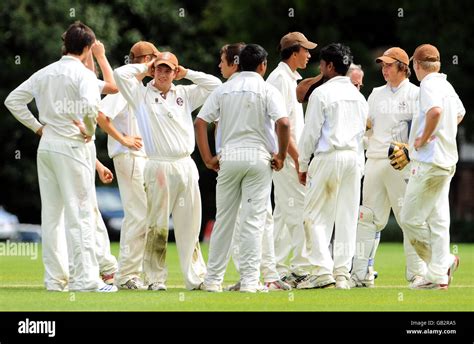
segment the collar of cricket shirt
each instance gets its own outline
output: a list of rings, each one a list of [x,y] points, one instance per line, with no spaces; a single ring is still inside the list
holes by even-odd
[[[394,87],[390,86],[387,82],[387,85],[389,89],[392,93],[395,93],[402,88],[405,84],[409,82],[409,79],[407,78],[401,82],[397,87]]]
[[[295,80],[299,80],[303,78],[302,77],[297,71],[293,72],[287,63],[286,63],[282,61],[280,63],[279,61],[278,67],[282,68],[291,78]]]
[[[159,89],[154,86],[154,80],[151,80],[148,84],[148,86],[152,91],[160,94],[163,99],[166,99],[169,93],[171,92],[175,92],[176,90],[176,86],[173,82],[170,87],[170,88],[166,94],[165,94],[159,90]]]

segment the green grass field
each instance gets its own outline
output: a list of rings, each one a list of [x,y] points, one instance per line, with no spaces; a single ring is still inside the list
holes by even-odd
[[[460,257],[461,264],[448,291],[426,290],[408,290],[404,275],[404,258],[401,244],[380,244],[375,268],[379,273],[379,277],[376,281],[376,289],[328,290],[296,290],[288,292],[278,292],[251,294],[225,292],[218,294],[199,291],[188,291],[184,289],[181,273],[179,267],[175,245],[170,243],[167,258],[169,273],[167,292],[136,291],[121,290],[117,293],[108,294],[98,293],[55,293],[45,291],[42,283],[43,269],[40,251],[37,259],[33,260],[27,256],[20,257],[9,255],[0,256],[0,311],[474,311],[474,244],[451,245]],[[225,286],[236,281],[239,277],[231,263],[226,275]],[[113,243],[112,252],[117,256],[118,244]],[[207,245],[203,243],[202,247],[207,261]]]

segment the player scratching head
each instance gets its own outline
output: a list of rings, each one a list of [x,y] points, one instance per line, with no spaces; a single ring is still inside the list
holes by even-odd
[[[179,65],[177,57],[173,53],[169,52],[160,52],[154,61],[151,70],[151,74],[153,77],[154,87],[158,89],[161,93],[165,95],[169,90],[174,80],[178,80],[184,77],[187,73],[187,69]]]

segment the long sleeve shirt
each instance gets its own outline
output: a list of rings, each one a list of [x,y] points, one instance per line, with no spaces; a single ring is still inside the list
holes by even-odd
[[[161,94],[159,90],[155,88],[153,79],[145,86],[136,79],[136,75],[147,72],[147,66],[143,64],[129,64],[118,68],[114,72],[114,77],[120,92],[134,111],[143,140],[146,153],[149,158],[172,159],[188,156],[194,151],[195,143],[194,128],[191,112],[203,104],[206,99],[213,90],[222,84],[219,79],[211,75],[187,69],[186,78],[194,83],[194,85],[172,85],[165,98]]]
[[[368,111],[368,106],[367,102],[363,96],[352,84],[349,77],[341,76],[337,76],[332,78],[313,92],[309,99],[303,132],[298,147],[300,153],[299,158],[300,172],[307,172],[310,158],[312,154],[326,153],[337,150],[351,150],[359,154],[362,150],[363,144],[362,140],[364,135]]]

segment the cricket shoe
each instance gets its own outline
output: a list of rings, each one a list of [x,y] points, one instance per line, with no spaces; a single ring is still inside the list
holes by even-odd
[[[118,288],[116,286],[107,284],[106,283],[102,283],[99,287],[99,288],[94,291],[97,292],[117,292],[118,290]]]
[[[425,279],[421,276],[417,275],[410,280],[409,287],[411,289],[416,289],[416,286],[423,282],[424,280]]]
[[[155,291],[166,291],[167,289],[166,285],[164,283],[160,282],[154,282],[148,286],[148,290]]]
[[[288,291],[292,290],[292,287],[287,283],[281,280],[275,280],[277,281],[267,282],[266,281],[265,285],[269,291]]]
[[[239,280],[238,282],[233,285],[230,286],[226,288],[226,291],[240,291],[241,284]]]
[[[115,273],[110,273],[112,274],[101,274],[101,278],[104,283],[109,285],[113,285],[114,283],[114,279]]]
[[[374,281],[376,277],[375,276],[377,275],[368,273],[365,278],[365,279],[362,280],[358,278],[356,274],[352,274],[350,280],[349,279],[349,284],[351,288],[374,288],[375,286]]]
[[[342,275],[340,275],[336,277],[336,280],[335,285],[336,289],[351,289],[350,283],[347,277]]]
[[[209,285],[204,282],[200,285],[199,289],[204,291],[218,293],[222,292],[222,286],[219,284],[209,284]]]
[[[332,275],[326,274],[324,275],[308,275],[306,279],[299,283],[296,288],[299,289],[303,289],[324,288],[333,288],[336,282],[333,277]]]
[[[430,281],[425,278],[421,278],[416,284],[410,285],[410,288],[413,289],[422,289],[429,290],[427,289],[447,290],[448,288],[448,284],[440,284],[434,283]]]
[[[241,286],[240,288],[240,292],[245,293],[255,293],[259,292],[266,293],[269,291],[267,287],[259,282],[257,285],[258,286],[251,287],[253,286]]]
[[[293,288],[297,288],[297,285],[301,282],[306,279],[308,275],[298,275],[294,273],[289,273],[291,274],[282,277],[281,280],[282,281],[289,285],[289,286]]]
[[[128,281],[120,285],[120,289],[138,290],[142,290],[146,289],[146,287],[140,279],[136,277],[129,279]]]
[[[460,260],[458,256],[454,256],[454,260],[449,269],[448,270],[448,286],[452,282],[454,273],[458,268],[460,263]]]

